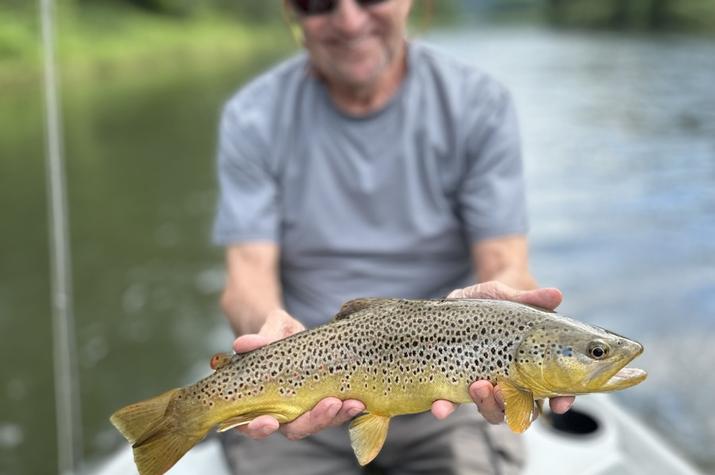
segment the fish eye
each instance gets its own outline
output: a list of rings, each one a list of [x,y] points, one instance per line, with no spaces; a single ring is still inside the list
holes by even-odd
[[[589,344],[588,352],[590,357],[594,359],[599,360],[604,358],[608,355],[609,351],[608,345],[601,341],[594,341]]]

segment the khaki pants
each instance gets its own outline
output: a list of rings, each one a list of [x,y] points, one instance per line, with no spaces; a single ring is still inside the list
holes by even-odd
[[[299,441],[289,441],[278,433],[257,442],[234,431],[223,434],[222,443],[229,465],[235,475],[354,475],[375,474],[398,475],[427,474],[442,475],[513,475],[520,472],[524,462],[524,452],[521,440],[504,425],[494,426],[487,424],[472,405],[462,405],[446,421],[438,421],[429,413],[396,417],[392,419],[385,445],[376,459],[365,470],[358,465],[350,445],[346,426],[329,429]]]

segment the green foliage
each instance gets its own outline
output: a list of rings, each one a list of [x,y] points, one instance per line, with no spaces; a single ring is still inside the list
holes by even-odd
[[[458,0],[413,0],[412,20],[415,24],[432,25],[439,25],[453,22],[459,17],[461,6]]]
[[[251,21],[262,22],[271,22],[280,21],[282,17],[282,0],[248,0],[213,0],[214,7],[220,11],[230,12],[240,18],[250,19]]]
[[[554,25],[587,28],[605,28],[621,30],[680,31],[706,31],[715,32],[715,2],[700,0],[602,0],[598,1],[586,0],[544,0],[544,6],[547,17]]]
[[[709,0],[683,0],[681,1],[673,1],[670,10],[674,20],[675,26],[685,30],[715,32],[715,1]]]
[[[36,47],[37,41],[36,34],[30,27],[27,22],[15,21],[8,21],[4,18],[0,22],[0,61],[18,58],[22,57],[28,48]]]
[[[193,0],[128,0],[132,3],[147,10],[159,13],[181,16],[187,16],[196,12],[202,8],[206,2]]]
[[[208,70],[217,65],[229,65],[268,51],[284,51],[292,47],[290,36],[279,17],[275,22],[259,21],[242,17],[242,10],[221,13],[210,9],[198,9],[190,14],[159,13],[139,7],[127,1],[71,0],[57,0],[57,44],[62,72],[66,81],[80,81],[98,75],[120,76],[136,74],[151,65],[152,70],[174,71],[190,64],[191,69]],[[40,77],[41,66],[39,22],[36,9],[7,8],[3,4],[0,8],[0,87],[27,83]]]
[[[256,22],[270,22],[280,17],[281,0],[61,0],[74,2],[83,7],[102,4],[119,6],[123,4],[133,6],[150,13],[172,17],[189,17],[204,14],[218,13]]]

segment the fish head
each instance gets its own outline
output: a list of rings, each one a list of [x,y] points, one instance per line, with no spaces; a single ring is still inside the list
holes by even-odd
[[[514,363],[519,384],[531,390],[536,397],[548,397],[558,395],[569,395],[620,390],[633,386],[643,381],[647,375],[645,371],[635,368],[627,368],[626,365],[643,352],[643,346],[639,343],[601,328],[589,325],[560,316],[555,316],[533,326],[529,334],[520,344],[515,354]]]

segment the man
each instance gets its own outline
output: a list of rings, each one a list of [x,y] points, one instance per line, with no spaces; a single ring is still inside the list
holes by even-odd
[[[517,126],[508,93],[488,77],[405,38],[411,0],[291,0],[286,7],[301,29],[307,54],[290,59],[245,86],[227,105],[222,119],[219,152],[220,201],[214,240],[227,247],[228,280],[221,304],[237,336],[235,351],[245,352],[329,320],[346,299],[365,296],[436,297],[504,298],[554,309],[562,299],[556,289],[517,291],[536,287],[527,267],[526,218]],[[503,421],[502,401],[489,382],[479,381],[469,387],[482,418],[470,406],[457,409],[449,401],[435,401],[430,413],[396,418],[376,464],[388,473],[482,474],[515,472],[523,459],[517,443],[504,426],[489,426]],[[361,474],[351,452],[345,427],[338,427],[365,409],[361,401],[326,398],[297,420],[281,426],[270,416],[260,416],[225,440],[229,461],[240,474]],[[564,413],[573,398],[552,399],[552,409]],[[474,281],[474,270],[481,285],[463,288]],[[278,430],[283,434],[262,440]]]

